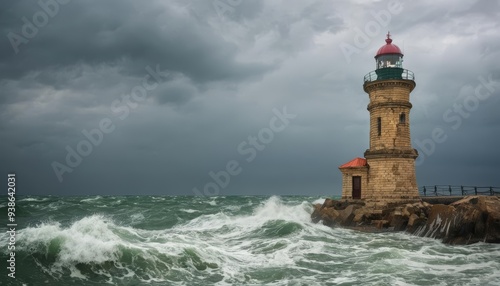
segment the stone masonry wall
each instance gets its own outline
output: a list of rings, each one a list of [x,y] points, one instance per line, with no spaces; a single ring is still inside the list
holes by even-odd
[[[379,82],[369,83],[365,85],[365,91],[369,92],[370,104],[367,106],[370,113],[370,150],[374,150],[400,148],[407,149],[411,149],[410,128],[410,110],[412,106],[409,100],[411,90],[415,87],[413,81],[389,80]],[[379,136],[378,119],[381,118],[381,132]],[[401,114],[404,114],[405,122],[401,124],[400,119]]]
[[[367,199],[371,199],[394,200],[419,198],[418,187],[416,181],[414,158],[367,158],[367,162],[369,166],[368,179],[369,182],[368,189],[365,193]]]
[[[370,149],[374,150],[398,148],[411,149],[411,145],[409,119],[410,108],[402,107],[378,107],[372,109],[370,113]],[[378,136],[378,118],[381,117],[381,134]],[[404,112],[406,119],[406,123],[400,123],[400,116]]]

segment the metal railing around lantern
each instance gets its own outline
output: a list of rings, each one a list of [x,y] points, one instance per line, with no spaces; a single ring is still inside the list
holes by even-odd
[[[378,69],[371,72],[364,76],[364,82],[372,82],[377,80],[396,79],[411,80],[415,80],[414,73],[411,71],[406,69],[400,68],[381,68],[383,69]]]

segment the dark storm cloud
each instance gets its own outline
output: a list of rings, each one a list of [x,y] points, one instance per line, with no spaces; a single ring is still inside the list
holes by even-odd
[[[395,43],[405,50],[405,67],[415,72],[417,85],[411,96],[413,107],[411,117],[413,146],[420,150],[422,160],[417,167],[418,184],[475,184],[500,185],[496,134],[500,131],[500,67],[499,1],[434,2],[400,1],[402,11],[390,14],[388,23],[382,23],[378,17],[388,11],[388,3],[378,2],[368,3],[321,1],[74,1],[59,5],[59,12],[27,42],[20,44],[16,55],[7,35],[11,32],[23,36],[23,16],[32,23],[34,14],[42,9],[35,1],[4,1],[0,3],[0,30],[3,37],[0,43],[0,170],[17,172],[21,192],[36,194],[192,194],[214,180],[211,174],[226,170],[228,161],[236,161],[242,169],[219,194],[338,194],[342,184],[338,165],[362,155],[368,147],[368,96],[362,90],[363,76],[374,68],[374,54],[384,41],[387,30],[391,31]],[[100,143],[59,181],[51,164],[57,162],[67,165],[68,148],[75,150],[80,142],[88,140],[83,131],[97,130],[102,119],[107,119],[115,126],[112,132],[104,134]],[[255,152],[255,158],[248,163],[249,153],[238,152],[238,147],[268,128],[275,110],[285,108],[296,116],[283,131],[273,133],[272,140]],[[471,101],[480,76],[491,82],[491,95],[466,111],[468,115],[458,115],[454,105]],[[441,128],[448,139],[435,143],[432,152],[425,152],[416,142],[430,142],[434,128]],[[141,102],[132,97],[149,74],[148,82],[154,85]],[[349,61],[340,48],[343,43],[356,47]],[[456,129],[457,119],[447,121],[442,117],[449,109],[462,121]],[[148,68],[169,74],[156,82]],[[366,33],[367,45],[355,46],[360,32]],[[113,108],[115,102],[128,109],[127,116]],[[374,23],[380,28],[374,32],[366,29]]]
[[[177,105],[185,103],[195,96],[198,92],[196,88],[191,81],[184,77],[179,77],[161,86],[157,92],[156,91],[157,96],[156,98],[158,103],[163,104],[177,104]]]
[[[58,69],[79,64],[95,65],[105,63],[111,66],[119,65],[123,73],[132,73],[141,76],[144,65],[154,63],[160,64],[163,68],[183,73],[197,81],[216,80],[245,77],[256,73],[260,73],[269,68],[264,65],[237,62],[234,58],[237,51],[234,45],[223,40],[219,34],[209,27],[205,19],[193,16],[189,7],[183,7],[181,2],[159,2],[146,4],[133,1],[88,1],[84,2],[74,1],[60,6],[60,12],[51,19],[49,25],[40,29],[36,36],[27,43],[19,46],[19,55],[15,54],[8,41],[3,41],[2,49],[5,51],[0,58],[3,63],[0,75],[5,78],[18,78],[30,73],[51,68]],[[7,3],[4,11],[10,11],[7,26],[2,29],[4,32],[13,31],[22,36],[23,16],[29,20],[34,13],[41,8],[33,2],[19,2],[15,4]],[[44,78],[50,82],[49,75]]]

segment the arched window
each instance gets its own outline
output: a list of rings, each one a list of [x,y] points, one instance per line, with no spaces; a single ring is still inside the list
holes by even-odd
[[[405,113],[401,113],[399,119],[399,123],[402,124],[406,124],[406,115]]]

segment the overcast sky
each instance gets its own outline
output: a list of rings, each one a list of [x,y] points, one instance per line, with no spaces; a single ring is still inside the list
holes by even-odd
[[[199,0],[171,1],[0,1],[0,170],[4,177],[10,170],[17,173],[17,194],[83,195],[88,194],[264,195],[271,194],[333,195],[341,193],[341,177],[338,166],[356,157],[362,157],[369,144],[368,96],[363,90],[363,77],[375,68],[374,54],[383,44],[388,30],[404,54],[404,67],[414,72],[417,86],[410,96],[413,107],[410,115],[412,142],[421,155],[416,164],[418,186],[438,184],[500,186],[500,1],[402,1],[389,4],[384,1],[277,1]]]

